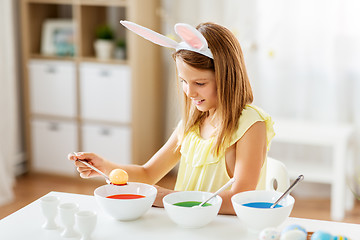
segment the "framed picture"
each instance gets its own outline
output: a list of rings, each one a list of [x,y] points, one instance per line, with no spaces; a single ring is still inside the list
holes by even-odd
[[[73,20],[63,19],[47,19],[43,24],[42,30],[41,49],[41,53],[45,55],[68,56],[74,56],[75,51],[74,40],[74,34],[75,28]]]

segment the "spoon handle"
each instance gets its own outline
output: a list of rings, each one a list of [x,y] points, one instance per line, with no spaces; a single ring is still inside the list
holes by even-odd
[[[274,208],[283,198],[289,194],[296,184],[304,179],[304,176],[303,175],[299,175],[298,177],[293,183],[281,196],[274,204],[270,206],[270,208]]]
[[[106,180],[110,181],[108,176],[98,169],[92,165],[85,161],[78,159],[76,160],[78,161],[89,167],[103,176]],[[76,153],[72,153],[76,156],[77,156]]]
[[[215,192],[206,200],[202,202],[197,206],[201,206],[199,207],[203,206],[206,203],[211,199],[227,188],[232,184],[235,182],[235,178],[231,178],[228,182]]]

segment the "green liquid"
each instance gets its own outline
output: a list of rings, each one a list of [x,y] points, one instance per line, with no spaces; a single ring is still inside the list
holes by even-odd
[[[179,202],[172,205],[174,205],[184,207],[191,207],[200,205],[201,202],[195,201],[186,201],[184,202]],[[205,203],[206,204],[202,205],[203,207],[207,206],[211,206],[213,204]]]

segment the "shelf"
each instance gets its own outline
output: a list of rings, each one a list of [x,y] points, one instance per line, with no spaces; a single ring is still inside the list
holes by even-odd
[[[98,6],[104,6],[121,7],[126,7],[127,5],[127,0],[79,0],[79,4],[83,5]]]
[[[106,60],[102,60],[95,57],[83,57],[79,58],[79,61],[84,62],[100,63],[109,64],[123,65],[127,65],[130,63],[126,60],[112,59]]]
[[[128,65],[130,61],[126,60],[115,59],[103,60],[99,59],[95,57],[78,57],[60,56],[56,56],[37,54],[31,54],[30,57],[31,59],[44,60],[64,61],[74,61],[85,62],[100,63],[105,64],[124,65]]]
[[[119,19],[126,19],[127,11],[125,7],[121,5],[112,6],[111,8],[105,5],[96,5],[92,4],[90,5],[81,5],[79,13],[79,28],[80,32],[79,37],[79,51],[78,53],[80,57],[89,58],[91,59],[95,57],[94,43],[96,39],[95,33],[97,28],[102,25],[109,25],[112,29],[114,33],[114,42],[119,39],[126,39],[125,27],[124,29],[119,23]]]
[[[50,19],[73,20],[73,6],[66,1],[30,1],[27,6],[28,10],[23,17],[25,22],[27,26],[23,30],[27,32],[27,36],[32,36],[28,38],[29,55],[40,55],[43,43],[43,36],[44,32],[43,26],[46,21]]]
[[[58,120],[65,121],[76,121],[79,119],[75,117],[69,117],[56,115],[42,114],[31,114],[30,117],[32,119],[42,119],[52,121]]]
[[[124,123],[112,121],[97,120],[82,118],[82,123],[91,124],[101,124],[117,127],[132,127],[132,124],[130,123]]]
[[[25,2],[29,3],[46,4],[66,4],[70,5],[73,4],[74,1],[72,0],[25,0]]]
[[[72,0],[26,0],[24,1],[29,3],[48,4],[75,4],[84,5],[103,6],[120,6],[124,7],[127,6],[127,0],[80,0],[76,1]]]
[[[31,54],[30,57],[31,59],[44,60],[53,60],[60,61],[58,60],[63,61],[61,60],[66,61],[75,61],[75,57],[65,56],[58,56],[46,55],[38,54],[34,53],[36,54]]]

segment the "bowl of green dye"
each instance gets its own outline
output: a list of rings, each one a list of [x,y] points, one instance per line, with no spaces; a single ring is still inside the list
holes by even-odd
[[[181,227],[188,228],[199,228],[204,226],[210,223],[217,215],[220,209],[222,202],[222,198],[219,196],[217,196],[208,201],[209,202],[201,207],[192,207],[198,205],[203,201],[209,198],[213,194],[208,192],[194,191],[179,191],[181,192],[176,192],[166,195],[163,200],[164,207],[170,219],[175,223]]]
[[[295,201],[293,197],[289,195],[281,200],[278,205],[274,208],[269,208],[283,193],[275,191],[257,190],[253,191],[247,191],[243,192],[233,195],[231,199],[233,207],[235,211],[237,216],[243,225],[245,225],[249,230],[253,232],[257,232],[270,227],[276,227],[283,223],[289,216],[293,208]]]

